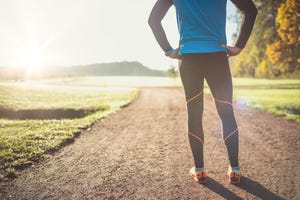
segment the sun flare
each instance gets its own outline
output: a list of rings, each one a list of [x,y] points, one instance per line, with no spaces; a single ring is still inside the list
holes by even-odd
[[[28,50],[25,61],[25,66],[30,70],[35,70],[41,67],[42,63],[42,55],[37,46],[36,45],[32,45]]]
[[[27,44],[23,46],[23,49],[21,57],[22,57],[20,67],[24,68],[26,71],[26,77],[31,77],[35,76],[39,74],[44,64],[44,61],[45,57],[41,43],[38,40],[38,38],[33,36],[33,34],[30,34],[26,43]]]

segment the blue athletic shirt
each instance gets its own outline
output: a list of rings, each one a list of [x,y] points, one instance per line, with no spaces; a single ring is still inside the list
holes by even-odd
[[[180,45],[179,55],[191,53],[200,53],[221,52],[219,51],[227,52],[226,48],[222,47],[221,44],[226,44],[226,8],[227,0],[173,0],[174,5],[176,9],[177,23],[180,36],[179,47]]]

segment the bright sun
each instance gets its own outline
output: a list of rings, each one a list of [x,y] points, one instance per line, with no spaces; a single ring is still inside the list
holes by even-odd
[[[28,51],[26,56],[25,63],[26,67],[31,70],[35,70],[41,67],[42,61],[42,57],[41,53],[38,48],[38,46],[34,45],[32,46],[28,49]]]
[[[21,65],[25,70],[26,68],[26,76],[30,77],[38,74],[43,66],[44,62],[44,55],[42,46],[38,41],[36,37],[31,37],[33,36],[29,37],[27,42],[23,49],[21,64]]]

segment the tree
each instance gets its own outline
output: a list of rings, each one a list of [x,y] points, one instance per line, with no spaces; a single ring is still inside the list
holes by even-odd
[[[174,80],[174,84],[176,84],[176,79],[177,79],[179,75],[178,70],[176,70],[175,66],[171,65],[170,66],[170,67],[167,71],[168,76],[172,79]]]
[[[285,74],[289,74],[294,72],[300,69],[300,25],[299,27],[300,21],[300,2],[297,0],[288,0],[280,6],[278,10],[277,20],[279,25],[277,31],[278,35],[275,41],[271,44],[267,46],[267,53],[268,57],[272,64],[279,65],[281,73]]]
[[[254,0],[259,12],[257,16],[255,25],[251,36],[246,47],[240,55],[232,59],[233,67],[232,73],[236,76],[245,76],[266,77],[270,78],[288,75],[295,72],[299,71],[299,66],[300,60],[299,56],[300,52],[299,47],[300,38],[299,33],[300,23],[299,19],[300,15],[299,0]]]
[[[287,59],[289,63],[289,69],[293,71],[292,72],[300,68],[300,25],[299,27],[300,21],[300,2],[297,0],[287,0],[286,3],[282,4],[278,10],[278,22],[279,24],[278,33],[283,42],[283,43],[287,45],[289,49],[289,56],[288,54],[289,59]]]
[[[287,0],[286,2],[279,7],[278,12],[277,18],[279,26],[278,31],[278,33],[280,37],[285,43],[290,45],[299,46],[300,40],[300,25],[299,27],[300,21],[300,1],[296,0]]]

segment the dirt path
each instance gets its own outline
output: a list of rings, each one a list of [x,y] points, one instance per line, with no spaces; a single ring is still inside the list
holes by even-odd
[[[228,184],[225,178],[225,174],[228,164],[225,148],[221,137],[219,120],[211,97],[206,97],[204,119],[204,128],[206,133],[205,150],[205,163],[209,176],[209,183],[204,186],[193,182],[188,176],[188,171],[193,164],[186,132],[186,121],[185,100],[181,89],[154,88],[152,89],[143,89],[139,98],[129,106],[95,124],[90,131],[83,133],[74,143],[63,148],[58,152],[33,167],[24,170],[18,178],[10,182],[2,183],[1,189],[9,199],[151,199],[300,199],[300,160],[299,156],[300,130],[300,125],[256,110],[245,110],[235,107],[236,115],[240,130],[240,153],[242,172],[244,177],[239,187]]]

